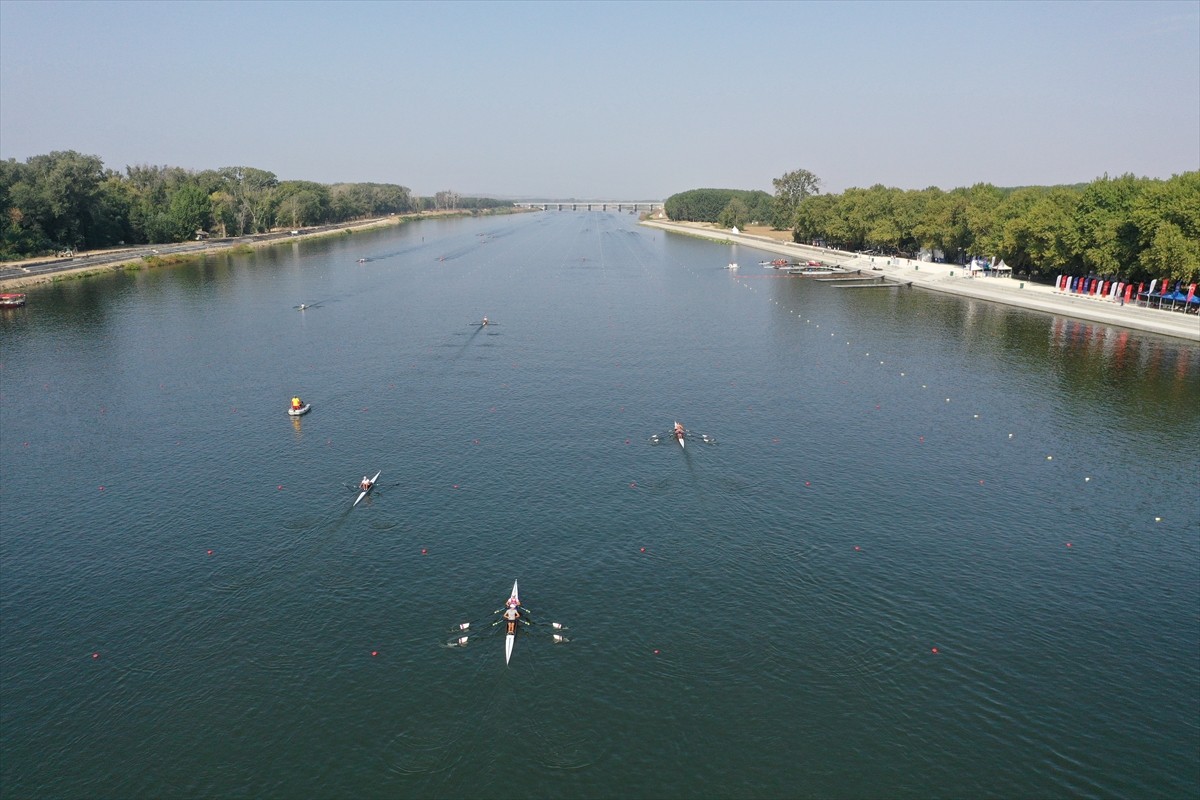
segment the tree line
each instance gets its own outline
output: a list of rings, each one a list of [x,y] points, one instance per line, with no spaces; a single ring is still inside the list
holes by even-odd
[[[0,260],[13,260],[62,250],[93,249],[125,244],[166,243],[190,239],[202,232],[224,237],[266,232],[278,227],[298,228],[390,214],[449,208],[478,210],[512,205],[507,201],[462,197],[452,192],[440,192],[433,198],[414,197],[406,186],[378,183],[347,183],[325,184],[302,180],[280,181],[274,173],[247,166],[194,171],[178,167],[142,165],[127,167],[124,173],[105,168],[100,158],[71,151],[57,151],[18,162],[11,158],[0,164]]]
[[[933,187],[922,190],[902,190],[881,185],[849,189],[839,194],[819,194],[819,180],[801,169],[776,180],[773,224],[780,229],[792,229],[795,242],[820,244],[841,249],[911,256],[939,252],[949,261],[960,261],[971,255],[1001,258],[1016,271],[1045,276],[1060,274],[1110,276],[1129,280],[1178,279],[1188,283],[1200,280],[1200,172],[1186,172],[1165,180],[1131,176],[1105,177],[1080,185],[1001,188],[986,183],[946,191]],[[711,203],[702,209],[706,216],[674,217],[671,197],[664,206],[671,219],[695,219],[726,224],[732,196],[714,214]]]
[[[723,227],[744,227],[749,224],[770,224],[774,218],[774,199],[766,192],[755,190],[721,189],[704,188],[685,191],[668,197],[664,202],[664,211],[670,219],[678,221],[699,221],[719,223]]]

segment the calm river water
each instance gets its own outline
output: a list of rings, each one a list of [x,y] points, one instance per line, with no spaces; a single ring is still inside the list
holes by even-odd
[[[440,220],[30,290],[28,308],[0,315],[0,784],[5,798],[715,797],[728,798],[1195,797],[1200,790],[1200,349],[1186,343],[914,290],[845,290],[759,268],[765,254],[639,228],[630,214],[549,212],[494,219]],[[491,621],[517,578],[535,625],[518,635],[511,665]],[[651,445],[676,419],[718,444]],[[379,469],[379,490],[352,511],[355,481]],[[283,412],[296,392],[314,409],[298,421]],[[568,644],[553,644],[549,621],[567,624]],[[467,647],[448,647],[466,620],[473,622]]]

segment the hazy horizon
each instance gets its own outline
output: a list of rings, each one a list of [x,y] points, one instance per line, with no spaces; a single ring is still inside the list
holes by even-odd
[[[61,149],[99,156],[111,170],[142,163],[198,170],[243,164],[274,172],[281,180],[398,183],[423,196],[446,190],[510,198],[661,199],[683,190],[706,187],[772,190],[771,179],[801,167],[821,177],[825,191],[880,184],[902,188],[1073,184],[1128,173],[1157,179],[1200,168],[1200,2],[1078,3],[425,3],[35,2],[0,0],[0,158],[20,160]]]

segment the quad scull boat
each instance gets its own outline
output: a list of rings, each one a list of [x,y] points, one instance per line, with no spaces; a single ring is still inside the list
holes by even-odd
[[[361,490],[353,504],[352,507],[357,505],[365,496],[371,492],[382,470],[376,472],[376,475],[371,479],[367,488]]]

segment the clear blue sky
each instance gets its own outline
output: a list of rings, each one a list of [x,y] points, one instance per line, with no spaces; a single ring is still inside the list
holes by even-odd
[[[905,188],[1071,183],[1125,173],[1161,178],[1200,167],[1200,2],[933,3],[643,2],[556,3],[220,2],[72,2],[0,0],[0,158],[16,158],[69,149],[98,156],[113,170],[134,164],[167,164],[197,170],[238,164],[270,170],[283,179],[393,182],[427,195],[443,189],[514,196],[652,199],[699,186],[772,190],[771,179],[798,167],[816,172],[828,192],[879,183]]]

